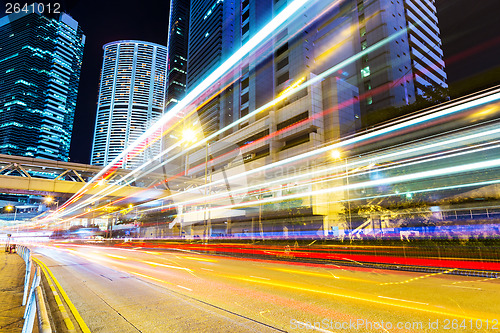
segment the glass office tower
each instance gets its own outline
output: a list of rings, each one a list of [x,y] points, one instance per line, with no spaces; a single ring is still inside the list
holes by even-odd
[[[47,17],[39,13],[21,13],[10,15],[0,18],[0,154],[6,154],[67,161],[69,157],[70,144],[76,105],[85,38],[77,22],[67,14],[59,14],[54,17]]]
[[[190,2],[181,0],[172,0],[170,7],[169,30],[167,47],[168,49],[168,82],[166,98],[167,98],[166,107],[168,111],[183,98],[186,92],[187,67],[189,26],[189,14]]]

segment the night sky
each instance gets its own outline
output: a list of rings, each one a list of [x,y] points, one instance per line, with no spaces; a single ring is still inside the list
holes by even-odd
[[[81,26],[87,38],[84,53],[78,100],[74,126],[70,157],[72,162],[89,163],[91,150],[99,83],[99,75],[102,62],[102,45],[111,41],[124,40],[141,40],[166,45],[168,25],[169,1],[149,1],[145,0],[128,1],[106,0],[101,1],[67,0],[61,2],[63,7]],[[500,14],[500,0],[436,0],[448,81],[451,85],[470,76],[500,65],[500,38],[498,32],[498,14]],[[1,8],[5,8],[4,1],[0,1]]]

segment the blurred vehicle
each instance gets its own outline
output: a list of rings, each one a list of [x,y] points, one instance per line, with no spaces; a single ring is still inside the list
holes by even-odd
[[[54,230],[52,234],[49,237],[49,239],[68,239],[69,237],[69,233],[67,230],[59,229],[58,230]]]

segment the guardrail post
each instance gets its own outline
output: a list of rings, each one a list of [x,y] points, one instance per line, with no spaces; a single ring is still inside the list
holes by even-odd
[[[33,330],[34,321],[36,312],[36,302],[35,297],[31,297],[30,301],[28,304],[27,309],[29,309],[28,315],[24,322],[22,333],[31,333]]]
[[[29,256],[29,251],[28,253],[27,251],[28,255],[26,263],[26,270],[24,288],[24,292],[22,306],[26,305],[26,304],[28,293],[29,282],[31,273],[31,259]]]
[[[34,299],[35,295],[34,296],[35,288],[39,285],[40,281],[40,276],[39,267],[37,267],[35,271],[35,272],[31,287],[29,291],[27,306],[26,305],[25,312],[23,318],[26,318],[28,314],[31,310],[32,304],[32,300]]]
[[[40,274],[39,269],[37,266],[34,276],[31,287],[27,304],[23,318],[25,319],[22,331],[22,333],[31,333],[33,330],[34,321],[36,312],[36,297],[35,295],[36,289],[39,285],[40,281]]]

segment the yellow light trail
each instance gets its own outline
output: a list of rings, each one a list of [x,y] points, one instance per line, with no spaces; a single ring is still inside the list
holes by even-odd
[[[173,283],[160,279],[152,277],[147,275],[132,271],[129,271],[129,273],[139,276],[149,279],[159,282],[167,284],[174,285]]]
[[[297,270],[288,269],[280,268],[269,268],[267,269],[274,270],[288,273],[312,276],[327,278],[332,278],[336,279],[353,281],[366,283],[371,284],[377,284],[379,283],[369,280],[347,277],[332,275],[334,274],[327,274],[310,272]]]
[[[208,259],[192,257],[186,256],[182,256],[181,258],[192,260],[207,262],[219,262],[216,260],[212,259]]]
[[[451,272],[457,270],[455,269],[449,269],[449,270],[442,272],[435,273],[423,275],[418,277],[413,278],[403,281],[397,282],[393,282],[381,283],[378,285],[387,285],[404,284],[416,281],[417,280],[423,279],[439,275],[447,274]],[[452,258],[455,259],[456,261],[456,258]]]

